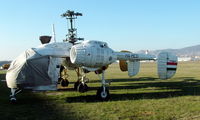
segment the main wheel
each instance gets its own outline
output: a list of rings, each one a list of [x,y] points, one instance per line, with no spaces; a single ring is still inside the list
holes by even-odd
[[[89,81],[89,79],[85,77],[84,80],[85,83],[88,83]]]
[[[10,97],[10,102],[13,104],[15,104],[17,101],[15,97]]]
[[[61,82],[60,82],[62,87],[67,87],[69,85],[69,81],[64,79],[62,79]]]
[[[105,88],[105,92],[104,93],[103,87],[100,87],[97,91],[97,98],[100,100],[106,101],[109,100],[110,96],[108,88]]]
[[[88,91],[88,87],[87,84],[80,83],[78,86],[77,90],[82,93]]]
[[[60,84],[62,80],[63,79],[59,77],[58,80],[57,84]]]
[[[78,81],[74,83],[74,90],[78,90],[78,87],[80,83],[80,81]]]

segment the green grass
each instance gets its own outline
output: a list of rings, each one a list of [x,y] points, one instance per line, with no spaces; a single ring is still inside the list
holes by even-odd
[[[90,90],[85,93],[79,93],[72,90],[73,83],[76,79],[74,72],[70,72],[70,78],[71,83],[67,89],[58,91],[34,93],[25,91],[17,96],[18,100],[17,104],[10,104],[8,100],[9,90],[4,82],[0,82],[0,120],[53,120],[57,119],[62,120],[184,120],[193,119],[197,120],[200,119],[200,62],[181,62],[178,67],[177,74],[172,79],[166,80],[162,80],[158,79],[156,71],[156,63],[142,63],[140,72],[136,77],[129,78],[126,72],[121,72],[118,65],[114,64],[110,66],[106,73],[107,80],[111,82],[110,88],[111,99],[106,102],[98,101],[96,98],[96,91],[100,85],[98,76],[93,73],[87,75],[90,79],[89,87],[90,85]],[[5,79],[4,72],[0,72],[0,78]]]
[[[6,71],[4,70],[0,70],[0,80],[5,80],[5,75]]]

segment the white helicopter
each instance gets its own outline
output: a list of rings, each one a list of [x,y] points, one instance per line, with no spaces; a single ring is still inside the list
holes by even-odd
[[[80,38],[77,38],[77,29],[74,28],[74,22],[77,17],[83,14],[69,10],[65,13],[61,15],[69,20],[70,26],[66,40],[62,42],[55,42],[49,43],[51,37],[47,36],[41,36],[40,39],[43,44],[38,47],[29,49],[24,52],[20,55],[14,60],[12,62],[8,70],[6,75],[6,79],[7,85],[11,90],[10,100],[15,103],[16,99],[16,95],[23,89],[28,89],[36,91],[39,90],[57,90],[57,86],[59,82],[63,86],[68,86],[69,82],[65,80],[60,77],[60,70],[62,69],[61,64],[65,61],[65,67],[69,70],[76,70],[78,79],[74,84],[74,88],[80,92],[87,92],[88,88],[87,84],[88,78],[86,78],[86,73],[90,72],[94,72],[97,74],[101,74],[101,87],[97,91],[97,97],[102,100],[108,100],[110,95],[108,88],[109,84],[106,83],[104,74],[109,65],[119,60],[120,68],[123,71],[128,71],[128,75],[131,77],[135,75],[139,72],[140,65],[140,61],[147,60],[157,60],[158,75],[160,79],[168,79],[174,76],[176,72],[177,64],[177,56],[167,52],[161,52],[157,57],[153,55],[147,54],[139,54],[133,53],[126,51],[117,52],[113,50],[108,46],[106,42],[98,41],[78,41],[84,39]],[[55,33],[54,35],[54,41],[55,39]]]

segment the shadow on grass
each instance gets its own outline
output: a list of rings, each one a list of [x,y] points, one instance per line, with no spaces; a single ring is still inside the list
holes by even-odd
[[[148,77],[141,77],[139,78],[134,78],[120,79],[108,79],[108,81],[115,82],[130,82],[141,81],[145,81],[145,82],[149,81],[153,81],[160,80],[158,78]]]
[[[142,77],[140,78],[129,78],[115,79],[107,79],[107,81],[112,82],[128,82],[141,81],[150,81],[155,80],[153,81],[158,80],[158,78],[146,77]],[[89,83],[99,83],[102,81],[98,80],[91,80],[93,81],[89,81]],[[74,84],[76,82],[70,82],[70,84]]]
[[[55,119],[62,120],[73,120],[77,118],[75,113],[71,114],[72,113],[70,109],[71,109],[72,105],[68,104],[64,107],[62,107],[58,106],[58,102],[56,102],[51,98],[40,92],[39,93],[35,93],[27,91],[23,91],[23,92],[17,95],[17,102],[14,104],[10,103],[9,98],[9,96],[8,98],[10,92],[8,88],[6,87],[6,83],[1,82],[0,85],[0,110],[0,119],[3,120],[57,120]]]
[[[54,101],[56,100],[47,96],[41,92],[34,93],[30,91],[22,91],[22,93],[18,94],[17,97],[17,102],[14,104],[13,104],[9,101],[10,89],[7,88],[6,82],[2,82],[0,81],[0,119],[3,120],[57,120],[71,120],[80,119],[82,118],[77,118],[77,116],[74,112],[73,115],[71,111],[72,106],[69,104],[65,105],[65,107],[58,106],[61,105],[57,102]],[[0,75],[0,80],[6,80],[5,79],[5,74],[3,73],[1,74]]]
[[[190,95],[200,95],[200,80],[195,79],[192,77],[183,77],[181,78],[176,78],[179,79],[175,81],[171,80],[163,80],[154,81],[152,80],[157,80],[157,78],[147,78],[143,78],[135,79],[135,81],[141,81],[141,80],[145,81],[149,81],[151,82],[127,83],[120,84],[120,86],[112,86],[112,85],[109,87],[110,91],[110,101],[130,100],[147,99],[157,99],[174,97]],[[66,102],[98,102],[98,100],[96,100],[96,95],[86,95],[88,96],[69,97],[66,98]],[[115,90],[121,90],[124,89],[133,89],[131,90],[138,89],[145,89],[145,92],[141,93],[135,93],[119,94],[115,93],[118,92]],[[112,81],[122,82],[125,80],[123,79],[116,79]],[[96,90],[99,88],[95,87],[91,87],[90,90]],[[148,91],[148,88],[152,89],[151,90],[151,91]],[[115,91],[113,94],[112,91]],[[132,79],[129,80],[132,81]],[[150,92],[152,91],[153,89],[153,92]]]

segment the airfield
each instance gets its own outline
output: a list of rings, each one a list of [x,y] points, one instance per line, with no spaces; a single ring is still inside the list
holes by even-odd
[[[73,84],[76,80],[75,72],[69,70],[69,76],[70,84],[68,88],[62,88],[58,91],[36,92],[31,92],[25,91],[17,95],[18,100],[16,104],[11,104],[9,101],[9,97],[10,91],[7,87],[5,82],[0,82],[0,120],[56,120],[54,119],[61,120],[162,120],[199,120],[200,118],[200,61],[195,62],[179,62],[178,65],[177,74],[172,79],[166,80],[158,79],[156,68],[156,63],[149,62],[145,63],[141,63],[140,73],[136,76],[131,78],[128,77],[127,72],[121,72],[118,64],[111,65],[106,72],[105,76],[108,82],[111,81],[110,90],[111,97],[109,101],[103,102],[96,99],[96,91],[100,85],[99,77],[95,73],[90,73],[86,76],[91,80],[88,84],[90,88],[88,92],[84,93],[80,93],[73,90]],[[5,71],[0,71],[0,80],[5,80]]]

